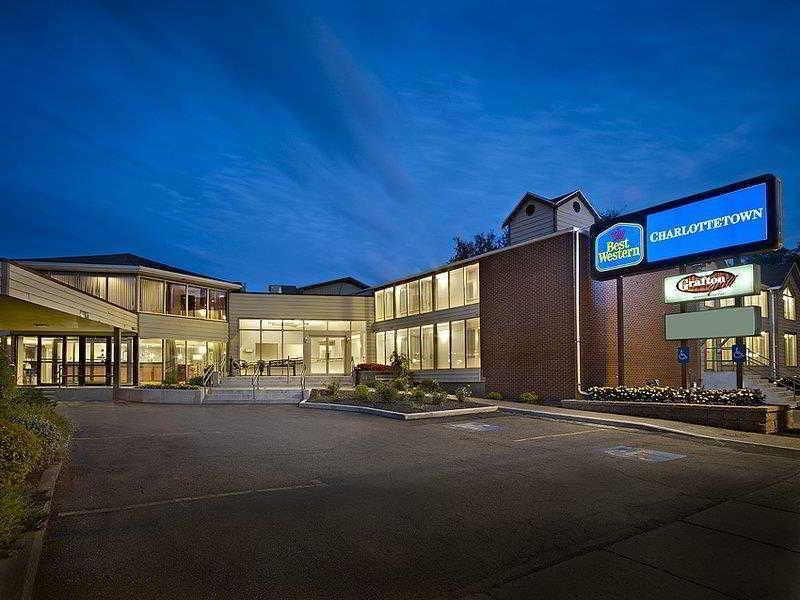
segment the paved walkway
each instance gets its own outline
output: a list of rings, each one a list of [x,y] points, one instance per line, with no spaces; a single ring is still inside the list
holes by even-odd
[[[649,418],[570,409],[560,407],[540,405],[529,405],[515,402],[501,401],[496,403],[505,411],[533,416],[572,420],[595,423],[626,426],[684,435],[733,443],[740,443],[779,449],[800,451],[800,436],[773,435],[745,432],[670,420]]]

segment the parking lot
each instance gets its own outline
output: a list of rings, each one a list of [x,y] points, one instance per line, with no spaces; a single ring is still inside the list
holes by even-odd
[[[658,434],[499,414],[476,418],[400,422],[367,415],[310,410],[291,406],[172,406],[85,404],[63,405],[79,429],[56,489],[55,508],[38,572],[36,599],[184,598],[682,598],[796,598],[800,585],[800,469],[797,457]]]

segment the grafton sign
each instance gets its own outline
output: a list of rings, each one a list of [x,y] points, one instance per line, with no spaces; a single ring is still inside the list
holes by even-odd
[[[667,277],[664,281],[664,292],[665,302],[670,303],[687,302],[757,294],[760,290],[760,270],[758,265],[747,265],[716,269],[717,270]]]
[[[768,174],[621,216],[609,222],[595,224],[590,229],[592,256],[592,272],[596,280],[737,256],[777,248],[781,243],[781,183],[776,176]],[[625,239],[631,239],[629,247],[613,245],[613,235],[619,235],[625,233]],[[641,232],[641,241],[637,236]]]

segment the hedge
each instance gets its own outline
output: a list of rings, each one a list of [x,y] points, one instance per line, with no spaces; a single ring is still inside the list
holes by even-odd
[[[25,478],[39,466],[43,453],[42,443],[39,437],[22,425],[6,420],[0,420],[0,487],[5,488],[16,486],[24,482]]]
[[[759,389],[741,389],[727,390],[705,389],[690,389],[652,386],[640,387],[592,387],[587,390],[589,400],[596,401],[653,402],[689,404],[724,405],[747,406],[764,405],[764,395]]]

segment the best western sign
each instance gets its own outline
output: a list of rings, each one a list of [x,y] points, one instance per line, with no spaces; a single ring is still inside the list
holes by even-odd
[[[594,225],[590,228],[593,276],[597,279],[605,279],[628,274],[665,269],[677,265],[729,257],[778,247],[781,243],[780,220],[780,180],[768,174],[618,217],[613,222]]]
[[[665,302],[669,303],[690,302],[757,294],[760,290],[760,267],[756,265],[742,265],[695,273],[671,276],[664,279],[664,292]]]

